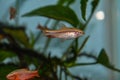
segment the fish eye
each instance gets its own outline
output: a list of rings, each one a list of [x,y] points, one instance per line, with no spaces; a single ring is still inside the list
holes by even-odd
[[[82,32],[78,32],[81,34],[82,34]]]
[[[80,34],[84,34],[84,32],[80,32]]]

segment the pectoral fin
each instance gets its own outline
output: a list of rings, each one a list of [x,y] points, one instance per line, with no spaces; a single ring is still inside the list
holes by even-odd
[[[55,36],[53,35],[45,35],[50,38],[55,38]]]

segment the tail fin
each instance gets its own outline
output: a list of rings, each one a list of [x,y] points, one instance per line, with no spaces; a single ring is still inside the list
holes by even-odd
[[[49,29],[47,29],[47,28],[42,26],[39,24],[37,28],[43,31],[44,32]]]
[[[38,71],[36,70],[37,71],[33,71],[35,72],[35,76],[38,77],[40,77]]]

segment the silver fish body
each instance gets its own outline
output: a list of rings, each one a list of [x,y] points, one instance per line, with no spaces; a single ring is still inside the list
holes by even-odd
[[[38,28],[43,31],[43,32],[47,37],[56,38],[70,39],[76,38],[81,36],[85,33],[81,30],[76,28],[72,28],[62,27],[61,29],[57,30],[51,30],[43,27],[39,25]]]

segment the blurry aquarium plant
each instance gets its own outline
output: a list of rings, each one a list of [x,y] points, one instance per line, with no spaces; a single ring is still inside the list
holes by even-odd
[[[0,22],[0,80],[6,80],[6,75],[10,72],[16,69],[23,68],[28,68],[28,67],[31,63],[34,64],[37,69],[38,69],[40,77],[35,79],[36,80],[62,80],[63,78],[63,74],[65,75],[63,79],[68,80],[68,77],[72,78],[70,79],[81,80],[85,80],[88,78],[84,79],[80,76],[75,75],[71,72],[68,70],[73,67],[92,65],[99,64],[100,64],[114,71],[116,71],[120,72],[120,70],[115,68],[116,67],[112,66],[110,62],[106,52],[103,48],[100,52],[98,57],[95,56],[90,54],[84,53],[81,52],[81,51],[84,47],[89,39],[90,36],[87,36],[83,41],[82,37],[74,39],[73,39],[72,43],[68,46],[68,48],[63,54],[61,58],[55,57],[51,57],[52,52],[47,55],[46,56],[46,51],[49,47],[50,42],[51,44],[51,38],[47,38],[47,41],[43,44],[45,44],[44,50],[40,51],[35,50],[34,47],[38,41],[39,37],[41,40],[41,36],[39,36],[43,33],[40,33],[35,37],[32,31],[29,38],[27,34],[26,35],[26,30],[25,26],[18,26],[20,25],[14,26],[9,25],[11,24],[6,24],[2,22]],[[85,33],[85,31],[87,28],[88,24],[92,18],[93,15],[96,9],[99,4],[100,0],[92,0],[89,5],[91,5],[91,12],[88,18],[86,18],[86,14],[87,4],[89,0],[81,0],[79,1],[80,5],[78,8],[80,11],[79,15],[81,16],[80,21],[79,19],[75,12],[70,6],[72,4],[74,4],[75,0],[58,0],[58,3],[55,5],[50,5],[42,7],[40,7],[27,13],[22,15],[21,17],[43,16],[48,18],[45,25],[43,26],[45,26],[49,23],[50,23],[51,18],[52,19],[56,20],[54,21],[52,26],[54,26],[53,29],[56,29],[56,27],[59,23],[60,21],[64,21],[72,25],[72,27],[74,27],[83,30]],[[76,62],[77,58],[82,58],[80,57],[84,56],[88,58],[91,58],[95,60],[94,62],[82,63],[78,63]],[[3,60],[9,57],[15,57],[17,56],[19,60],[17,63],[6,63],[8,64],[3,63]],[[80,38],[81,40],[82,38],[83,42],[79,43]],[[59,71],[58,69],[59,67]]]

